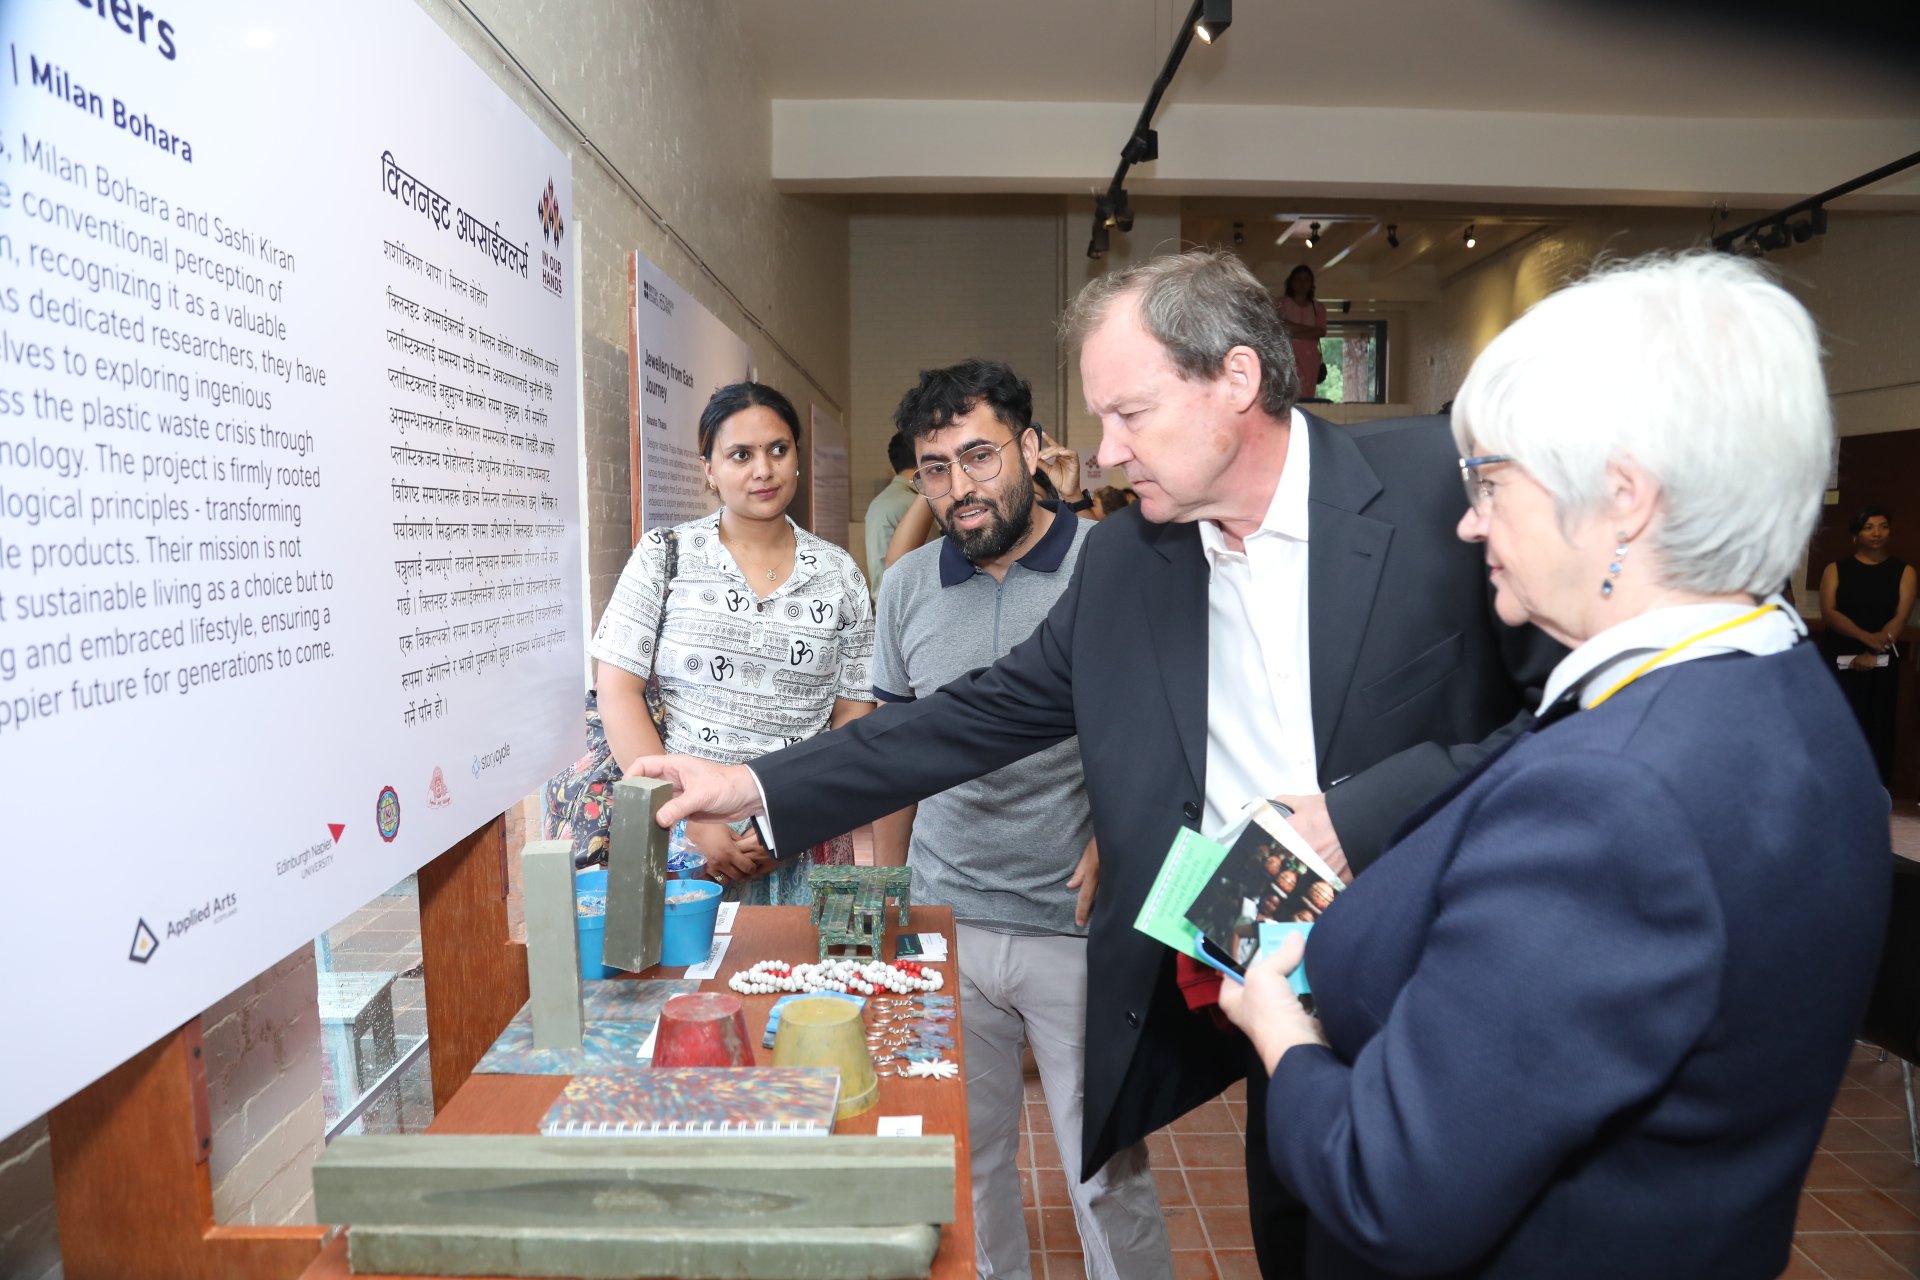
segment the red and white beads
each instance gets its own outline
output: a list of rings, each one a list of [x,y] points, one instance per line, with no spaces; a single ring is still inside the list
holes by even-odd
[[[843,959],[796,965],[776,960],[762,961],[731,976],[727,985],[734,991],[745,995],[829,991],[871,996],[883,991],[898,993],[939,990],[944,982],[941,972],[911,961],[892,963]]]

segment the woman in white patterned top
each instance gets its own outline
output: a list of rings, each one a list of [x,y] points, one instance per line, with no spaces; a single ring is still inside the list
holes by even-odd
[[[719,389],[700,416],[699,441],[707,483],[719,495],[722,509],[706,517],[647,534],[633,551],[589,651],[597,661],[598,706],[614,761],[672,752],[737,764],[872,711],[873,612],[865,578],[848,552],[799,528],[785,514],[798,489],[799,423],[792,405],[778,390],[748,381]],[[734,900],[779,904],[808,902],[807,873],[812,862],[851,863],[853,846],[847,835],[775,864],[750,825],[740,834],[724,824],[694,824],[683,834]],[[665,714],[664,745],[645,704],[644,686],[657,668]]]

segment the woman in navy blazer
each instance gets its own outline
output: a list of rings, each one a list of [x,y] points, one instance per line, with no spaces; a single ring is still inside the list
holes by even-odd
[[[1313,1215],[1312,1276],[1774,1277],[1788,1264],[1799,1191],[1860,1024],[1885,926],[1889,812],[1862,738],[1798,618],[1771,593],[1797,563],[1820,508],[1832,429],[1813,325],[1803,309],[1748,261],[1705,254],[1615,267],[1548,298],[1491,343],[1470,372],[1453,411],[1469,502],[1459,536],[1484,543],[1501,618],[1535,623],[1573,649],[1550,679],[1537,725],[1418,814],[1379,861],[1336,899],[1304,949],[1318,1017],[1309,1016],[1285,983],[1299,944],[1261,962],[1221,1002],[1268,1064],[1268,1151]],[[1652,370],[1653,385],[1623,396],[1618,369]]]

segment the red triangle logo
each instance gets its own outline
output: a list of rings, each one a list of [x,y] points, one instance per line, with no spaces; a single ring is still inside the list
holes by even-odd
[[[344,831],[344,824],[338,823],[329,823],[327,826],[334,842],[338,843]]]

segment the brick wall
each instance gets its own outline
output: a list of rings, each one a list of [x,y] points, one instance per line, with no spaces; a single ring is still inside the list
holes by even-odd
[[[580,237],[584,382],[583,404],[589,622],[597,620],[631,548],[628,379],[630,331],[627,255],[637,248],[750,344],[759,378],[785,392],[805,414],[809,401],[845,410],[848,400],[848,240],[845,202],[833,197],[783,195],[771,184],[771,103],[741,32],[742,15],[733,5],[700,6],[698,21],[672,0],[535,0],[470,0],[476,14],[652,207],[660,222],[570,134],[459,9],[441,0],[420,3],[573,158],[572,231]],[[856,515],[867,499],[856,493]]]
[[[316,986],[317,966],[313,946],[306,944],[204,1012],[201,1021],[213,1142],[209,1157],[215,1222],[239,1225],[277,1225],[314,1222],[310,1168],[324,1146],[325,1113],[321,1090],[323,1059]]]
[[[863,200],[849,217],[850,398],[848,415],[854,546],[864,548],[864,510],[892,475],[886,456],[894,408],[922,370],[973,357],[1006,361],[1033,386],[1035,417],[1051,427],[1057,419],[1060,372],[1054,328],[1060,290],[1060,201],[1054,199],[974,198],[938,200]]]

